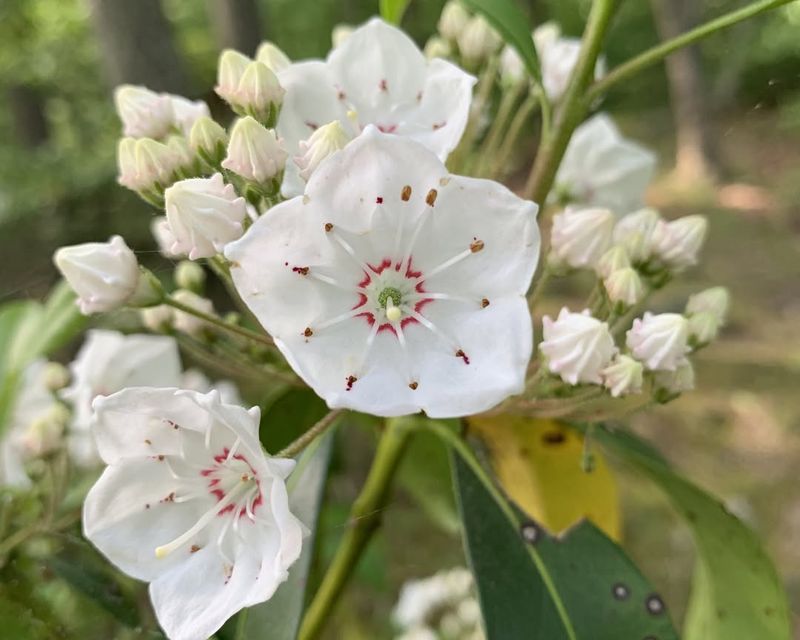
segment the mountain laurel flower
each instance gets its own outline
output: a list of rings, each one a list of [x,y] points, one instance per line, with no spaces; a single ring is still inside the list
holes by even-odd
[[[297,62],[278,74],[280,83],[287,90],[277,126],[278,135],[292,158],[301,155],[300,142],[306,140],[318,127],[336,120],[354,137],[371,123],[383,132],[411,138],[425,145],[444,161],[460,140],[468,120],[475,78],[456,66],[442,59],[427,60],[413,41],[399,29],[375,18],[353,31],[346,41],[332,50],[326,61]],[[287,197],[303,194],[304,184],[294,163],[288,163],[282,190]]]
[[[224,128],[215,121],[207,117],[200,117],[194,124],[189,134],[189,144],[192,150],[210,166],[217,168],[225,156],[228,143],[228,135]]]
[[[690,391],[695,388],[695,372],[692,364],[689,359],[684,359],[676,368],[674,371],[658,371],[654,377],[654,383],[656,392],[656,398],[661,401],[666,401],[671,399],[681,393]]]
[[[285,92],[276,75],[267,65],[257,60],[249,63],[242,76],[236,94],[234,105],[238,113],[251,116],[261,123],[269,127],[275,126]]]
[[[125,305],[136,293],[140,278],[140,273],[137,258],[121,236],[114,236],[106,243],[95,242],[63,247],[57,250],[54,255],[55,265],[78,296],[77,304],[84,315],[114,310]]]
[[[645,287],[641,277],[636,269],[629,267],[614,270],[609,276],[604,279],[604,287],[610,301],[624,309],[628,308],[642,300],[645,294]]]
[[[674,270],[679,271],[697,264],[699,252],[705,241],[708,226],[707,219],[701,215],[692,215],[680,218],[671,222],[659,221],[654,232],[654,253],[661,261]]]
[[[173,325],[176,330],[192,336],[199,336],[206,330],[208,326],[207,322],[190,313],[175,309],[173,315]],[[175,301],[196,310],[208,315],[214,315],[214,310],[212,301],[186,289],[178,289],[172,296]]]
[[[287,153],[278,140],[274,130],[266,128],[252,117],[247,116],[238,120],[232,130],[226,158],[222,162],[222,167],[231,171],[251,182],[273,192],[277,191],[286,163]],[[276,181],[278,185],[269,185]]]
[[[592,268],[611,246],[615,219],[614,214],[606,208],[582,208],[568,207],[554,217],[551,235],[551,256],[557,264],[566,264],[574,268]]]
[[[730,296],[728,290],[723,287],[713,287],[691,296],[687,303],[685,313],[689,321],[690,340],[699,345],[704,345],[714,340],[717,336],[720,328],[725,324],[730,303]]]
[[[602,382],[604,386],[611,394],[614,398],[626,395],[640,393],[642,389],[644,368],[641,363],[628,355],[618,354],[611,363],[601,371]]]
[[[232,106],[238,105],[238,93],[241,80],[247,68],[252,61],[250,58],[236,51],[230,49],[226,49],[221,53],[218,66],[217,84],[214,91],[224,100]]]
[[[203,118],[210,118],[210,112],[207,104],[203,100],[192,101],[181,96],[173,95],[168,95],[171,101],[173,114],[173,124],[183,135],[188,138],[192,129],[197,121]]]
[[[616,224],[613,237],[615,243],[625,248],[633,264],[642,264],[647,262],[653,255],[655,240],[655,231],[662,218],[656,210],[649,208],[644,208],[624,216]]]
[[[652,179],[655,168],[655,157],[653,153],[628,140],[624,139],[608,115],[601,113],[591,118],[577,128],[570,141],[556,177],[555,191],[562,200],[584,205],[609,208],[618,215],[626,214],[641,207],[646,189]]]
[[[306,141],[299,142],[301,154],[294,159],[300,170],[300,175],[303,180],[307,181],[323,160],[333,153],[342,149],[353,138],[341,125],[340,121],[336,120],[318,128]]]
[[[627,268],[631,266],[631,262],[627,251],[622,245],[614,245],[609,249],[599,258],[594,266],[595,273],[600,277],[604,279],[608,277],[615,271]]]
[[[60,392],[59,396],[73,408],[68,443],[71,456],[78,465],[85,467],[96,466],[100,461],[91,431],[92,403],[96,397],[109,395],[129,386],[149,385],[171,387],[180,384],[181,364],[177,344],[173,337],[138,334],[126,335],[115,331],[103,330],[90,330],[74,361],[68,366],[71,373],[71,384]]]
[[[200,174],[200,166],[199,159],[191,147],[187,138],[179,135],[173,135],[168,138],[167,143],[168,148],[174,152],[176,160],[176,175],[182,178],[193,177]]]
[[[181,160],[174,150],[166,145],[149,138],[136,139],[132,138],[124,138],[119,141],[117,155],[119,175],[118,182],[127,188],[139,192],[160,191],[173,182]]]
[[[173,127],[175,117],[172,100],[169,95],[157,93],[141,86],[121,85],[114,91],[114,100],[117,112],[123,124],[123,134],[128,137],[139,138],[146,137],[158,139],[167,135]]]
[[[277,73],[287,68],[291,65],[291,61],[288,57],[278,46],[271,42],[265,40],[258,48],[255,57],[256,61],[260,62],[270,69],[273,73]]]
[[[161,255],[170,259],[177,259],[185,257],[185,254],[172,251],[176,243],[176,239],[168,223],[166,216],[157,216],[152,219],[150,226],[151,233],[156,241]]]
[[[173,253],[187,254],[190,260],[212,257],[221,252],[226,244],[240,237],[243,231],[242,223],[246,214],[245,200],[237,195],[232,185],[224,183],[222,176],[218,173],[208,178],[193,178],[177,182],[165,192],[166,213],[170,230],[176,239],[171,249]]]
[[[466,25],[457,37],[457,41],[461,55],[465,60],[474,65],[486,59],[498,49],[503,41],[483,15],[476,15],[471,17]]]
[[[653,314],[647,311],[641,319],[635,319],[632,328],[627,332],[626,343],[632,354],[636,359],[644,363],[647,369],[655,371],[674,371],[686,358],[689,348],[687,343],[689,334],[688,322],[683,315],[672,313]]]
[[[108,466],[87,495],[83,511],[83,533],[119,570],[136,579],[149,582],[149,594],[158,622],[171,640],[198,640],[210,637],[240,609],[267,601],[287,578],[289,569],[300,555],[305,527],[290,511],[285,480],[295,466],[294,460],[266,457],[258,440],[259,411],[223,403],[217,391],[204,394],[188,390],[135,387],[95,401],[94,432],[101,457]]]
[[[470,22],[471,16],[461,3],[457,0],[450,0],[444,5],[437,24],[437,28],[442,37],[454,43]]]
[[[601,373],[615,355],[617,350],[607,324],[591,316],[589,309],[579,313],[571,312],[564,306],[555,321],[548,316],[543,317],[543,340],[540,345],[540,350],[547,358],[547,368],[570,384],[589,383],[602,384]]]
[[[531,319],[524,299],[538,259],[539,243],[535,204],[521,199],[496,182],[450,175],[435,154],[417,142],[370,128],[320,165],[308,182],[305,194],[277,205],[250,227],[241,239],[225,248],[236,288],[296,372],[332,407],[345,407],[382,416],[404,415],[423,410],[432,417],[464,416],[483,411],[524,388],[525,371],[532,351]]]

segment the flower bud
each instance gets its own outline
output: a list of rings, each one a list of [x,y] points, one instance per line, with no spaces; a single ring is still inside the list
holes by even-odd
[[[144,308],[140,310],[140,318],[144,327],[150,331],[156,333],[165,333],[172,327],[174,315],[174,309],[165,304]]]
[[[456,0],[449,0],[445,5],[441,13],[437,26],[439,33],[446,39],[452,42],[457,40],[459,36],[465,29],[470,21],[471,16],[461,3]]]
[[[202,293],[205,284],[206,274],[204,270],[201,266],[194,262],[183,260],[176,267],[174,273],[174,279],[177,286],[182,289],[186,289],[196,293]]]
[[[175,329],[189,335],[196,336],[202,333],[207,326],[207,322],[189,313],[175,309],[174,312],[174,325]],[[211,301],[187,290],[182,289],[175,292],[172,297],[179,303],[209,315],[214,313],[213,305]]]
[[[42,381],[47,389],[52,392],[58,391],[68,385],[70,380],[70,375],[68,369],[58,362],[47,362],[42,372]]]
[[[693,390],[695,387],[695,374],[694,369],[691,363],[688,359],[684,359],[677,367],[674,371],[658,371],[654,377],[654,381],[656,392],[656,399],[662,402],[668,401],[680,393]]]
[[[137,288],[140,275],[137,258],[120,236],[113,236],[107,243],[89,243],[59,248],[54,255],[54,263],[78,296],[77,304],[84,315],[100,312],[107,312],[123,306],[133,295]]]
[[[176,160],[175,172],[182,177],[193,177],[199,173],[198,159],[189,144],[188,140],[182,136],[175,135],[169,137],[167,144],[168,148],[174,152]]]
[[[118,183],[127,188],[136,191],[143,187],[139,180],[139,176],[136,163],[136,138],[127,137],[119,140],[117,149],[118,179]]]
[[[261,62],[255,61],[250,63],[243,74],[237,91],[236,104],[242,113],[253,117],[261,123],[268,127],[274,127],[277,121],[278,114],[285,92],[274,72]]]
[[[301,154],[294,159],[300,170],[300,176],[307,181],[323,160],[337,151],[342,149],[352,138],[337,119],[327,124],[317,128],[308,139],[299,143]]]
[[[173,125],[174,116],[172,102],[169,96],[156,93],[144,87],[128,85],[123,85],[116,88],[114,95],[114,100],[117,112],[123,124],[123,135],[138,138],[144,137],[161,138],[168,134]]]
[[[189,144],[193,151],[212,167],[218,167],[225,156],[228,139],[225,129],[215,121],[207,117],[202,117],[195,122],[189,135]]]
[[[242,77],[251,62],[250,58],[236,51],[230,49],[226,49],[221,53],[218,65],[217,85],[214,90],[222,99],[232,105],[237,104],[237,94]]]
[[[689,349],[687,344],[688,338],[688,322],[682,315],[673,313],[654,314],[647,312],[642,319],[635,319],[631,329],[627,332],[626,343],[634,358],[644,363],[648,369],[656,371],[673,371],[684,361]]]
[[[643,373],[644,369],[642,364],[628,355],[618,354],[614,359],[601,373],[603,384],[610,392],[613,397],[637,393],[641,392],[643,381]]]
[[[595,271],[598,276],[604,279],[610,276],[613,271],[630,267],[631,263],[627,252],[624,247],[618,245],[613,246],[600,257],[595,266]]]
[[[633,267],[626,267],[612,272],[608,277],[604,279],[604,286],[607,294],[611,302],[618,304],[625,308],[632,306],[641,300],[644,296],[645,292],[645,287],[639,274]]]
[[[335,26],[332,31],[331,38],[333,48],[337,48],[343,44],[352,34],[355,29],[352,25],[340,23]]]
[[[706,312],[701,312],[692,315],[688,318],[689,328],[689,339],[690,345],[694,348],[698,348],[707,345],[714,340],[718,336],[721,325],[713,314]]]
[[[246,214],[246,206],[244,198],[238,197],[232,185],[225,184],[220,174],[216,174],[209,178],[195,178],[177,182],[165,192],[166,213],[169,227],[176,240],[171,249],[173,253],[187,253],[190,260],[211,257],[221,252],[226,244],[242,236],[243,228],[242,223]]]
[[[174,123],[180,130],[183,135],[188,137],[195,123],[200,119],[210,117],[210,112],[206,103],[202,100],[192,101],[180,96],[170,95],[174,118]]]
[[[27,428],[20,439],[27,457],[40,457],[51,453],[60,447],[64,431],[70,417],[70,412],[63,404],[53,403],[49,410],[35,419]]]
[[[119,183],[132,190],[139,192],[151,192],[159,193],[174,181],[176,172],[180,166],[181,158],[174,149],[149,138],[143,138],[136,140],[129,138],[121,139],[118,147]]]
[[[500,73],[503,84],[507,86],[515,86],[527,78],[527,72],[519,54],[515,48],[509,45],[505,45],[501,53],[500,60]]]
[[[565,381],[573,385],[580,383],[602,383],[601,372],[613,357],[617,350],[607,324],[591,316],[589,310],[579,313],[572,313],[565,306],[554,321],[548,316],[543,317],[543,340],[539,349],[548,358],[547,365],[550,371],[559,375]]]
[[[462,31],[458,34],[457,39],[460,51],[464,59],[474,64],[482,61],[494,53],[502,42],[501,38],[482,15],[472,17]]]
[[[613,213],[607,209],[597,208],[577,208],[569,207],[554,217],[551,238],[551,252],[556,261],[577,268],[592,268],[606,251],[610,248],[615,219]]]
[[[449,43],[441,37],[435,36],[431,36],[427,41],[424,48],[424,54],[428,59],[441,58],[449,58],[452,54],[452,49]]]
[[[255,59],[268,67],[273,73],[277,74],[290,66],[291,62],[287,55],[281,49],[271,42],[265,40],[259,47],[256,53]]]
[[[258,185],[267,185],[272,182],[276,183],[274,190],[278,187],[284,170],[287,154],[278,141],[274,131],[263,126],[252,117],[248,116],[237,121],[232,130],[226,158],[222,162],[223,167]]]
[[[690,296],[686,306],[686,315],[690,316],[694,314],[705,312],[709,313],[716,317],[719,323],[723,324],[726,320],[730,303],[730,295],[728,291],[725,287],[713,287],[696,294]]]
[[[177,242],[167,220],[166,216],[157,216],[152,221],[150,227],[151,232],[156,241],[160,252],[164,257],[172,259],[184,257],[186,255],[179,252],[175,253],[172,249]]]
[[[691,215],[669,222],[659,221],[654,232],[654,253],[668,266],[676,270],[682,270],[697,263],[699,252],[705,240],[707,229],[707,221],[705,217],[700,215]]]
[[[614,230],[613,239],[615,243],[624,247],[633,263],[638,264],[646,262],[652,255],[654,242],[654,231],[661,218],[656,210],[649,208],[645,208],[629,214],[620,219]]]

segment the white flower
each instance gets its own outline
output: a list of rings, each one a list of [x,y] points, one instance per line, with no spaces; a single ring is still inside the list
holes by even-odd
[[[656,389],[665,392],[669,395],[674,395],[693,390],[695,387],[695,374],[693,366],[689,359],[684,359],[677,367],[674,371],[660,371],[656,373],[654,380]]]
[[[336,120],[319,128],[306,140],[299,143],[301,154],[294,159],[300,170],[300,175],[303,180],[307,181],[323,160],[333,153],[342,149],[353,138],[341,125],[340,121]]]
[[[120,236],[113,236],[107,243],[87,243],[59,248],[54,255],[54,263],[78,296],[77,304],[84,315],[114,310],[124,305],[136,292],[140,277],[138,262],[135,255]]]
[[[196,369],[187,369],[181,376],[180,388],[187,389],[203,393],[207,393],[215,389],[219,392],[222,402],[226,404],[243,405],[244,403],[235,384],[229,380],[219,380],[214,382],[210,381],[204,373]]]
[[[283,149],[276,136],[274,130],[267,129],[252,117],[248,116],[238,120],[233,128],[227,151],[227,156],[222,162],[223,167],[255,183],[264,184],[271,180],[280,176],[286,164],[287,152]]]
[[[575,268],[592,268],[611,245],[615,221],[614,214],[606,208],[577,208],[569,207],[554,217],[551,238],[551,251],[557,261]]]
[[[628,355],[618,354],[611,363],[601,371],[601,375],[603,384],[610,392],[613,397],[618,397],[629,394],[640,393],[642,389],[644,368],[641,363]]]
[[[436,622],[433,618],[441,614],[443,609],[454,609],[471,595],[473,587],[472,574],[465,568],[457,567],[450,570],[441,571],[427,578],[407,581],[403,585],[396,605],[392,614],[392,619],[397,626],[403,629],[414,629]]]
[[[189,134],[189,143],[192,150],[212,166],[217,166],[225,156],[228,142],[228,135],[224,128],[212,119],[205,117],[201,117],[195,122]]]
[[[176,243],[176,238],[172,232],[168,222],[166,216],[157,216],[152,219],[150,227],[151,232],[159,248],[160,253],[165,257],[172,259],[180,258],[186,255],[172,250]]]
[[[196,174],[196,168],[198,164],[198,159],[190,145],[188,139],[179,135],[173,135],[168,138],[167,145],[175,154],[177,161],[177,173],[179,177],[190,177]]]
[[[194,178],[177,182],[165,192],[167,220],[176,243],[170,249],[174,253],[187,254],[190,260],[211,257],[222,251],[225,245],[241,236],[243,229],[242,223],[246,214],[245,200],[237,195],[232,185],[225,184],[220,174],[215,174],[209,178]]]
[[[545,92],[551,101],[556,102],[562,98],[567,88],[569,80],[577,63],[582,44],[580,39],[561,37],[560,29],[552,23],[545,23],[535,30],[533,36],[541,66],[542,81]],[[604,61],[600,57],[595,68],[595,78],[601,77],[605,66]]]
[[[627,267],[613,271],[609,276],[604,279],[604,287],[609,298],[612,303],[619,303],[625,307],[629,307],[637,303],[644,297],[645,291],[645,286],[638,272],[633,267]]]
[[[207,328],[207,323],[203,320],[192,314],[178,310],[174,310],[173,319],[175,329],[190,335],[197,335],[203,332]],[[181,289],[174,292],[172,297],[178,302],[206,314],[213,314],[214,310],[212,301],[202,297],[188,290]]]
[[[96,415],[93,428],[101,457],[109,465],[87,495],[83,513],[84,534],[117,568],[136,579],[149,582],[150,597],[160,625],[171,640],[201,640],[212,635],[239,610],[268,600],[288,576],[288,570],[300,554],[304,527],[289,510],[285,479],[294,468],[294,461],[264,456],[258,439],[259,411],[221,403],[219,394],[138,387],[125,390],[95,402]]]
[[[466,27],[472,17],[458,0],[449,0],[443,8],[437,26],[438,30],[441,35],[448,40],[455,41]]]
[[[382,134],[372,127],[322,164],[309,180],[305,195],[277,205],[253,224],[241,240],[226,247],[236,288],[298,374],[333,407],[347,407],[383,416],[410,414],[423,409],[432,417],[468,415],[490,408],[509,395],[521,391],[532,346],[530,318],[524,298],[538,258],[539,236],[535,221],[536,205],[520,199],[498,183],[451,175],[431,151],[404,137]]]
[[[283,51],[272,42],[264,41],[258,48],[256,54],[255,59],[268,67],[273,73],[277,73],[290,66],[291,61]]]
[[[69,446],[73,459],[82,466],[92,466],[98,463],[97,451],[90,430],[93,400],[99,396],[109,395],[129,386],[145,385],[171,387],[179,385],[181,370],[180,358],[176,342],[172,337],[143,335],[125,335],[115,331],[99,330],[90,330],[75,359],[69,366],[72,376],[71,385],[60,392],[60,396],[72,406],[73,414],[70,429]]]
[[[629,255],[625,248],[619,245],[615,245],[606,251],[598,260],[594,266],[595,271],[598,276],[605,279],[613,272],[619,269],[623,269],[631,266]]]
[[[218,65],[217,85],[214,90],[219,96],[231,105],[237,104],[239,87],[242,78],[247,68],[252,61],[246,56],[234,50],[228,49],[221,53]]]
[[[276,75],[267,65],[257,60],[249,63],[242,76],[232,103],[249,115],[256,117],[259,121],[274,126],[277,111],[283,101],[285,91],[280,84]]]
[[[635,319],[632,327],[627,333],[626,343],[634,358],[644,363],[648,369],[656,371],[673,371],[684,361],[689,349],[687,345],[688,335],[688,321],[680,314],[670,313],[654,314],[647,312],[642,319]]]
[[[210,112],[206,103],[202,100],[192,101],[181,96],[173,95],[169,95],[173,111],[174,125],[181,131],[184,136],[188,137],[195,123],[202,118],[210,118]]]
[[[333,47],[336,48],[340,46],[351,36],[355,29],[352,25],[340,23],[334,26],[331,35],[331,42]]]
[[[588,309],[580,313],[572,313],[564,306],[555,321],[548,316],[543,317],[543,340],[540,345],[540,350],[548,358],[547,365],[550,371],[558,375],[565,381],[573,385],[580,383],[602,383],[601,372],[609,363],[617,350],[607,324],[591,316]]]
[[[617,222],[613,236],[614,242],[624,248],[633,263],[640,264],[648,261],[652,256],[655,242],[654,233],[661,219],[657,211],[650,208],[644,208],[626,215]]]
[[[705,217],[700,215],[692,215],[680,218],[671,222],[659,221],[654,232],[654,254],[670,267],[677,270],[681,270],[696,264],[699,252],[705,240],[707,229],[707,221]]]
[[[331,52],[326,62],[314,61],[296,63],[278,74],[286,93],[276,129],[291,157],[300,155],[299,142],[307,139],[319,126],[338,120],[354,136],[370,123],[382,131],[412,138],[425,145],[444,160],[459,142],[467,122],[475,78],[448,62],[438,59],[428,61],[409,37],[400,30],[376,18],[355,30],[346,41]],[[303,184],[291,162],[287,167],[283,190],[288,197],[302,193]]]
[[[162,189],[171,184],[182,161],[181,157],[176,153],[175,149],[149,138],[134,139],[130,138],[124,138],[119,141],[117,158],[119,171],[118,182],[122,185],[134,191],[142,191]]]
[[[607,114],[598,114],[578,127],[571,139],[556,177],[556,192],[566,196],[569,201],[600,207],[607,207],[620,216],[640,207],[647,187],[653,175],[655,167],[655,157],[651,152],[636,144],[623,138]]]
[[[173,125],[174,119],[173,103],[171,97],[165,94],[156,93],[144,87],[128,85],[123,85],[116,88],[114,95],[115,105],[119,116],[123,124],[123,132],[125,136],[137,138],[145,137],[160,138],[168,134]]]
[[[459,49],[464,58],[474,64],[487,58],[496,51],[503,41],[483,15],[475,15],[469,19],[467,24],[457,37]]]

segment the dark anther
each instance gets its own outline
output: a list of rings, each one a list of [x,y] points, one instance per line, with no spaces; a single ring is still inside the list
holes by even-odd
[[[407,186],[404,186],[401,192],[401,198],[403,201],[407,201],[411,198],[412,189],[410,185],[405,185]]]

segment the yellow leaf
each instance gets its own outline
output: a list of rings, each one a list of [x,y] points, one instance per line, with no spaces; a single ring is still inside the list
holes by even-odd
[[[620,539],[620,511],[618,489],[614,478],[605,460],[595,446],[591,451],[593,462],[590,469],[584,470],[584,440],[582,435],[556,421],[505,415],[486,417],[474,417],[469,419],[470,428],[485,442],[495,472],[504,490],[523,510],[553,533],[559,533],[584,518],[588,518],[614,540]]]

